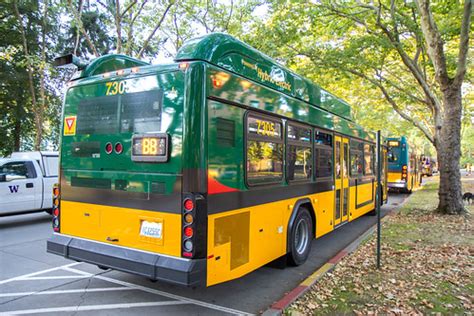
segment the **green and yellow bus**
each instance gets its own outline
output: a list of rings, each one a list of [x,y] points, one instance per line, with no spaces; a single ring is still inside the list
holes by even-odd
[[[421,160],[415,149],[410,146],[405,136],[399,137],[391,137],[386,139],[386,144],[388,148],[387,158],[388,162],[388,188],[408,193],[410,193],[421,185],[422,178],[421,169]]]
[[[375,136],[353,122],[349,105],[309,81],[280,65],[265,55],[228,35],[212,34],[188,41],[178,52],[174,64],[152,65],[121,55],[102,56],[85,65],[76,62],[81,67],[69,84],[64,103],[59,186],[54,191],[53,237],[47,243],[47,251],[75,260],[141,275],[152,279],[190,286],[209,286],[240,277],[274,260],[286,258],[291,265],[303,264],[308,257],[312,239],[320,237],[375,209]],[[58,60],[58,64],[66,65],[75,62],[72,55]]]

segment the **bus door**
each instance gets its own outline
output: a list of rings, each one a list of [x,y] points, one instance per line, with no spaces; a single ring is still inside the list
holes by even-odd
[[[349,139],[336,135],[335,138],[335,205],[335,218],[334,222],[335,226],[347,221],[349,216],[348,212],[349,202],[349,178],[348,174],[349,170]]]

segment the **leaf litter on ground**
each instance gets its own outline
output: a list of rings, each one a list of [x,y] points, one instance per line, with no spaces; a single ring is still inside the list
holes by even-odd
[[[303,296],[289,306],[284,313],[292,315],[321,315],[328,314],[381,315],[464,314],[472,315],[474,308],[474,235],[472,215],[474,207],[468,205],[468,216],[441,215],[433,211],[437,205],[437,181],[427,183],[422,189],[412,194],[408,201],[392,215],[385,218],[382,227],[382,266],[380,270],[376,270],[375,261],[376,240],[373,235],[354,252],[342,260],[331,273],[327,273]],[[474,178],[463,181],[463,186],[474,191]]]

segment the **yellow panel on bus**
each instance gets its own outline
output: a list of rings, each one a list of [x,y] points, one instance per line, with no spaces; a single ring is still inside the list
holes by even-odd
[[[180,214],[176,214],[151,211],[146,211],[134,209],[68,201],[61,200],[61,233],[67,235],[90,239],[115,245],[180,257],[181,255],[181,218]],[[140,235],[140,229],[143,221],[160,223],[162,227],[162,238],[157,238],[146,237]]]

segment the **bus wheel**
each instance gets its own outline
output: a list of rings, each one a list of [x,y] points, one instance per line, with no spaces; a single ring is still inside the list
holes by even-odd
[[[312,219],[308,210],[304,207],[300,207],[297,214],[293,225],[290,232],[289,245],[289,253],[287,254],[288,264],[296,266],[303,264],[308,257],[310,251],[311,245],[313,228]]]

